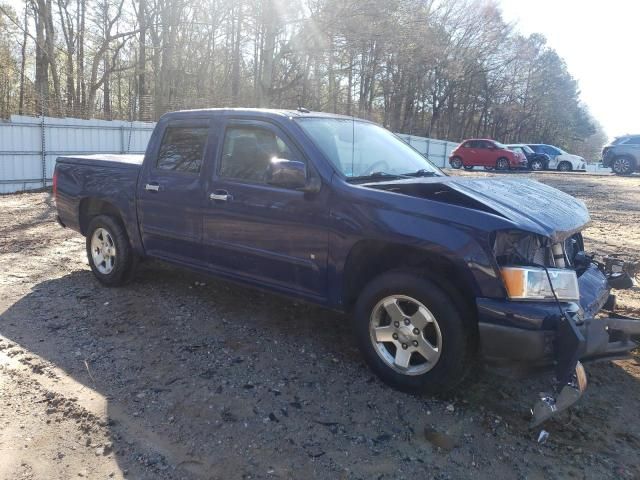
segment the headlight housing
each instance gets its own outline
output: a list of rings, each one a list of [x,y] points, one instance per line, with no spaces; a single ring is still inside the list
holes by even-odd
[[[509,298],[513,300],[555,300],[554,293],[559,301],[574,301],[579,300],[579,290],[576,272],[572,270],[551,268],[546,269],[530,267],[501,267],[501,273]]]

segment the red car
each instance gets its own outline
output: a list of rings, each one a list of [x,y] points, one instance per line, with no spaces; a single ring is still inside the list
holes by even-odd
[[[481,166],[490,169],[504,170],[527,167],[527,160],[524,154],[510,150],[504,145],[493,140],[483,139],[470,139],[462,142],[452,153],[449,158],[449,162],[452,168],[458,169],[463,167],[469,171],[475,166]]]

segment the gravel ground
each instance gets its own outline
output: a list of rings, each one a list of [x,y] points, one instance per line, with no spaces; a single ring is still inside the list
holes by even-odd
[[[47,192],[0,196],[0,479],[136,478],[147,479],[323,478],[568,478],[640,478],[640,419],[640,364],[637,356],[622,361],[598,363],[587,367],[591,387],[576,407],[544,425],[550,436],[544,445],[537,442],[539,431],[527,429],[528,411],[539,392],[549,386],[548,376],[520,381],[479,370],[466,386],[445,397],[415,397],[393,391],[374,378],[355,349],[347,317],[153,262],[143,263],[134,283],[123,289],[105,289],[93,277],[84,258],[84,238],[55,224],[53,200]],[[625,258],[640,258],[640,179],[546,174],[531,175],[587,201],[594,221],[585,233],[588,248],[603,253],[622,253]],[[628,313],[640,313],[640,288],[620,293],[621,308]]]

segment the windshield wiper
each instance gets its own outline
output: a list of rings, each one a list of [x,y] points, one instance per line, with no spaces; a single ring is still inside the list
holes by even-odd
[[[380,178],[388,179],[411,178],[405,174],[394,174],[386,172],[381,171],[377,171],[370,174],[361,176],[351,177],[347,179],[349,182],[354,181],[364,181],[374,179],[382,179]]]
[[[414,172],[402,174],[405,176],[416,177],[428,177],[435,176],[439,175],[435,172],[430,170],[423,169],[421,169]]]

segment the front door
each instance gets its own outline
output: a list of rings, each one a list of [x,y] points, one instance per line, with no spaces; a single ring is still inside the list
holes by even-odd
[[[287,291],[294,291],[321,301],[326,294],[328,237],[327,219],[328,215],[328,187],[315,194],[268,185],[265,181],[266,169],[272,157],[305,162],[308,174],[314,174],[315,170],[294,143],[276,126],[270,123],[256,120],[229,120],[225,128],[224,137],[218,151],[216,168],[209,189],[209,204],[204,217],[204,238],[211,267],[232,275]]]
[[[213,156],[214,149],[209,139],[211,135],[210,120],[174,121],[158,125],[158,138],[152,138],[137,187],[138,218],[145,252],[150,255],[186,263],[193,263],[203,260],[201,244],[202,238],[202,209],[205,204],[205,158]]]
[[[495,162],[493,159],[493,151],[489,149],[489,142],[480,139],[477,143],[477,154],[479,165],[484,166],[495,167]]]

